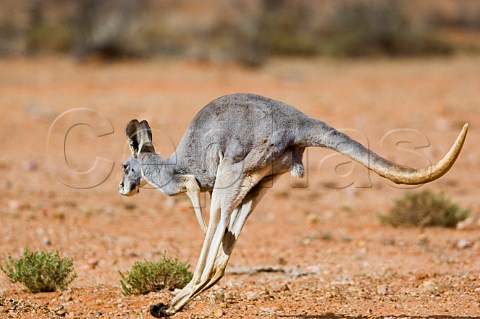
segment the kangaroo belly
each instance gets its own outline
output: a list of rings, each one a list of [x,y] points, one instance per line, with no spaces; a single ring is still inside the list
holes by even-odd
[[[282,174],[290,171],[291,175],[297,177],[303,177],[304,173],[304,167],[302,159],[304,151],[304,148],[295,148],[293,147],[288,149],[284,152],[282,156],[276,159],[272,163],[272,171],[273,175]]]

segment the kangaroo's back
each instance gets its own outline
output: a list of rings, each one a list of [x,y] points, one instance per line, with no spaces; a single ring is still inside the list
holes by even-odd
[[[250,155],[253,159],[248,162],[255,166],[265,165],[272,161],[276,156],[281,154],[298,139],[298,134],[304,124],[312,119],[297,109],[287,104],[261,96],[252,94],[241,93],[223,96],[209,103],[195,116],[180,142],[175,155],[181,161],[183,169],[190,174],[194,174],[200,181],[209,184],[213,183],[220,157],[233,163],[240,162]]]

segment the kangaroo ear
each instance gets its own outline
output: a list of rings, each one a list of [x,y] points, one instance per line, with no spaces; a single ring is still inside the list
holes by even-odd
[[[130,121],[127,125],[125,132],[126,134],[126,138],[130,148],[132,155],[132,156],[137,157],[137,156],[139,149],[139,136],[138,132],[140,124],[138,120],[136,119],[135,119]]]
[[[144,120],[139,123],[139,128],[137,133],[138,139],[138,152],[153,152],[155,151],[153,145],[152,134],[151,129],[147,121]]]

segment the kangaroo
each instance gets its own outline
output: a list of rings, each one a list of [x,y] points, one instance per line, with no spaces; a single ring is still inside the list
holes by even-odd
[[[308,116],[290,105],[258,95],[242,93],[223,96],[209,103],[195,116],[171,157],[164,159],[157,154],[153,145],[151,129],[146,121],[131,120],[126,127],[126,137],[131,150],[131,155],[124,165],[124,177],[118,188],[121,195],[134,195],[147,183],[169,196],[185,193],[190,197],[199,223],[206,234],[192,280],[167,304],[160,303],[150,307],[150,313],[155,317],[168,317],[179,311],[193,298],[215,285],[223,276],[234,246],[248,217],[269,188],[264,186],[270,184],[283,174],[289,172],[295,176],[303,176],[304,170],[302,159],[305,147],[322,147],[334,150],[356,161],[379,175],[396,183],[413,185],[431,182],[441,177],[452,167],[462,148],[468,131],[468,124],[465,124],[450,151],[437,163],[425,168],[415,169],[396,164],[378,155],[351,138],[323,122]],[[200,192],[209,192],[211,196],[210,216],[207,228],[198,201]]]

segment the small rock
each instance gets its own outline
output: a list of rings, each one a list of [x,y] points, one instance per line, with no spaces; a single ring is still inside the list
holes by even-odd
[[[98,311],[96,311],[92,313],[92,316],[95,317],[101,317],[103,315],[102,312]]]
[[[219,304],[218,302],[218,307],[221,308],[226,309],[228,306],[229,305],[225,302],[220,302]]]
[[[388,286],[384,284],[382,285],[378,285],[377,288],[377,293],[380,295],[387,295],[388,293]]]
[[[308,213],[306,217],[308,223],[314,224],[318,223],[319,219],[319,218],[318,214],[314,213]]]
[[[287,260],[283,257],[279,257],[277,261],[279,265],[285,265],[287,264]]]
[[[464,249],[469,248],[473,246],[473,242],[465,239],[462,239],[457,242],[456,247],[459,249]]]
[[[301,239],[300,244],[306,246],[310,245],[312,242],[312,238],[308,237],[303,237],[305,238]]]
[[[28,161],[23,161],[22,164],[23,169],[27,171],[36,171],[38,168],[38,163],[34,160],[26,160]]]
[[[60,311],[64,309],[64,306],[61,304],[52,309],[55,313],[56,312]]]
[[[217,318],[219,318],[223,316],[224,314],[224,310],[222,309],[216,309],[214,312],[214,316]]]
[[[328,291],[326,292],[325,293],[325,298],[334,298],[338,296],[336,292],[334,291]]]
[[[67,312],[65,309],[61,309],[61,310],[56,311],[56,314],[60,316],[65,316]]]
[[[100,261],[96,258],[92,258],[87,261],[87,267],[90,269],[94,269],[98,266],[99,262]]]
[[[245,293],[246,298],[250,301],[254,301],[260,299],[262,295],[262,292],[258,292],[253,291]]]
[[[436,283],[434,281],[428,280],[424,282],[419,286],[419,290],[424,293],[434,293],[438,291],[438,287]]]
[[[456,225],[456,228],[461,230],[466,229],[473,229],[480,225],[480,219],[478,219],[478,222],[474,216],[471,216],[460,222]]]
[[[273,314],[275,312],[274,309],[266,307],[261,307],[260,310],[264,312],[269,314]]]
[[[212,292],[213,296],[212,296],[214,300],[216,300],[218,302],[224,302],[225,300],[225,290],[223,289],[219,289],[217,290],[213,290]]]
[[[48,237],[43,237],[42,240],[41,239],[43,245],[50,246],[52,243],[50,238]]]
[[[288,285],[289,284],[283,283],[281,284],[275,285],[274,284],[271,288],[273,292],[280,292],[289,291],[290,289]]]
[[[228,292],[228,290],[225,294],[225,300],[229,302],[234,302],[238,297],[235,293],[231,292]]]
[[[128,257],[139,257],[140,255],[137,251],[131,250],[132,251],[128,251],[124,254]]]

